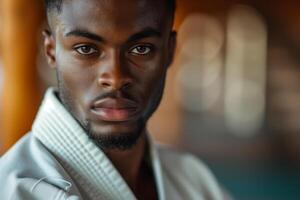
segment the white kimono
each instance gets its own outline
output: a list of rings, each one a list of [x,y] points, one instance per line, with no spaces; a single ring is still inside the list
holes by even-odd
[[[0,200],[100,200],[134,200],[136,198],[124,180],[108,158],[89,138],[81,127],[60,102],[57,98],[53,89],[49,89],[46,94],[35,121],[32,127],[32,131],[26,135],[5,154],[0,160]],[[160,200],[205,200],[220,200],[224,199],[224,195],[210,171],[198,159],[191,155],[172,151],[154,144],[150,140],[150,157],[154,174],[157,189]]]

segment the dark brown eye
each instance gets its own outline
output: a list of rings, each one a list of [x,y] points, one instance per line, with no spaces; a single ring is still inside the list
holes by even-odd
[[[79,54],[86,55],[91,55],[98,52],[94,47],[87,45],[82,45],[80,46],[76,46],[75,49]]]
[[[147,45],[138,45],[140,46],[135,46],[135,47],[131,49],[130,53],[137,55],[145,55],[149,54],[152,50],[151,46]]]

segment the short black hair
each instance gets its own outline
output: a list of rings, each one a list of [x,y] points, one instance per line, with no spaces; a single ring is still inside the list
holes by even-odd
[[[47,12],[48,13],[54,11],[60,12],[61,10],[62,0],[45,0],[45,4]]]
[[[53,11],[59,12],[61,11],[62,1],[64,0],[45,0],[45,4],[47,12],[48,13],[52,12]],[[172,18],[174,18],[176,7],[176,0],[165,0],[167,4],[167,7],[171,14],[172,14]]]

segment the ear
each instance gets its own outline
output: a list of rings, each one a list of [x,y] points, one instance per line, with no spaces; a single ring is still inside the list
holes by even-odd
[[[167,64],[168,68],[172,63],[174,59],[175,52],[177,43],[177,33],[176,31],[172,31],[169,38],[168,49],[168,53]]]
[[[44,50],[47,61],[50,67],[55,68],[56,64],[55,47],[55,40],[51,32],[52,31],[46,30],[43,31],[44,41]]]

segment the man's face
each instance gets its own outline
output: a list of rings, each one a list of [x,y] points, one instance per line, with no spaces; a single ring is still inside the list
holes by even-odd
[[[161,99],[167,69],[172,59],[175,43],[175,34],[171,33],[171,27],[172,21],[165,4],[160,0],[84,0],[63,1],[62,11],[54,16],[50,16],[50,23],[52,30],[52,36],[47,36],[45,40],[45,47],[49,64],[56,68],[58,78],[59,92],[60,99],[66,107],[79,122],[91,137],[104,148],[128,148],[132,146],[144,130],[146,122],[157,107]]]

